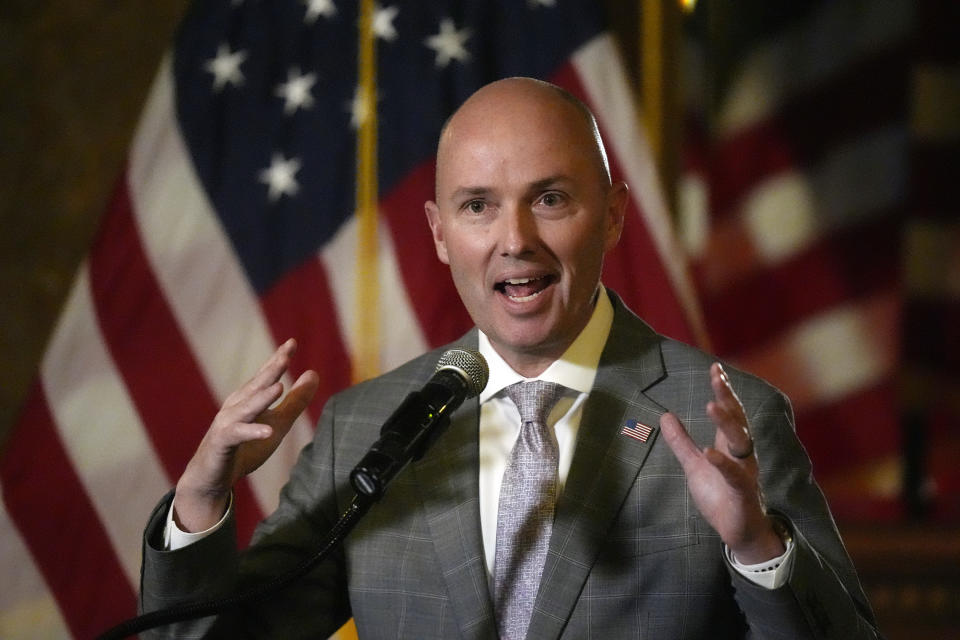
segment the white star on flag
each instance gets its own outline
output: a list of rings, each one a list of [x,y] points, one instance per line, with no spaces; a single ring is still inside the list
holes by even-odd
[[[248,54],[243,49],[232,53],[228,44],[224,43],[219,45],[216,56],[205,63],[204,69],[214,74],[214,91],[218,92],[228,84],[238,86],[244,83],[244,77],[239,66],[244,62]]]
[[[317,19],[321,15],[329,19],[337,14],[337,10],[332,0],[304,0],[304,4],[306,4],[307,8],[304,19],[305,24],[313,24]]]
[[[442,68],[447,66],[451,60],[455,59],[463,62],[469,59],[470,55],[464,46],[471,33],[467,28],[458,31],[451,19],[446,18],[441,21],[439,33],[430,37],[425,40],[425,45],[436,51],[436,66]]]
[[[395,40],[397,36],[397,32],[393,22],[397,15],[399,10],[396,6],[386,7],[381,7],[376,4],[372,27],[375,36],[387,41],[391,41]]]
[[[284,113],[290,115],[296,112],[298,108],[309,109],[314,105],[314,99],[311,93],[311,89],[316,82],[316,73],[302,74],[297,66],[288,70],[288,81],[277,86],[275,94],[285,100]]]
[[[294,196],[300,188],[295,176],[301,167],[301,161],[297,158],[285,159],[282,154],[275,153],[272,158],[271,165],[259,173],[259,181],[268,185],[268,197],[271,202],[275,202],[284,195]]]

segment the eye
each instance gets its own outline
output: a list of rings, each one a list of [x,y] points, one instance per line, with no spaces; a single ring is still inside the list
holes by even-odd
[[[468,202],[464,205],[464,209],[468,212],[474,214],[483,214],[487,207],[487,204],[482,200],[476,199],[478,200],[472,200]]]
[[[540,198],[539,203],[550,208],[558,207],[563,205],[565,201],[563,194],[555,191],[545,192]]]

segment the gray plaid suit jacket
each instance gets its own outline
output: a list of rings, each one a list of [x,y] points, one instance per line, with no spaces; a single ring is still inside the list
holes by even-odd
[[[726,564],[720,539],[698,513],[689,496],[682,470],[659,434],[659,416],[668,410],[677,414],[700,445],[713,442],[714,427],[704,411],[711,394],[708,373],[711,357],[695,349],[657,334],[612,295],[616,316],[584,414],[566,487],[558,501],[550,548],[528,635],[532,639],[626,638],[659,639],[739,638],[831,638],[846,640],[877,637],[874,618],[794,430],[790,405],[782,394],[755,377],[727,368],[747,412],[755,440],[766,504],[789,520],[798,549],[788,583],[778,590],[765,590],[744,579]],[[466,401],[428,452],[401,472],[333,558],[276,597],[221,617],[159,629],[153,637],[325,638],[353,615],[361,639],[494,639],[496,633],[482,547],[478,503],[478,401]],[[337,394],[327,403],[313,443],[305,448],[282,494],[280,508],[258,527],[251,549],[238,556],[232,525],[185,549],[165,553],[160,544],[169,496],[155,510],[145,534],[141,610],[149,611],[180,601],[212,596],[271,577],[300,560],[337,518],[352,496],[348,476],[394,408],[430,376],[442,349],[424,355],[387,374]],[[655,428],[646,443],[619,433],[630,418]],[[475,329],[457,344],[476,347]]]

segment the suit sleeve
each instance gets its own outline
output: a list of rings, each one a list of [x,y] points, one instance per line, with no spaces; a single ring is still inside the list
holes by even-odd
[[[737,601],[746,616],[752,638],[809,638],[845,640],[873,639],[879,637],[874,617],[840,537],[823,495],[813,478],[809,459],[795,434],[792,410],[786,397],[764,384],[754,399],[746,389],[740,393],[747,409],[760,467],[760,481],[767,508],[787,521],[796,545],[794,559],[786,585],[770,591],[752,583],[729,566]]]
[[[314,441],[303,450],[281,494],[279,508],[256,528],[250,548],[242,553],[237,550],[235,523],[231,517],[223,527],[206,538],[177,551],[164,551],[162,545],[163,521],[173,495],[168,495],[152,514],[143,540],[143,566],[141,578],[141,611],[151,611],[175,604],[218,597],[263,583],[297,565],[315,550],[321,538],[337,520],[340,510],[334,478],[333,447],[335,400],[331,399],[324,410]],[[330,635],[350,618],[342,550],[338,549],[307,575],[275,595],[213,617],[162,627],[140,637],[159,639],[212,637],[235,638],[316,638]]]

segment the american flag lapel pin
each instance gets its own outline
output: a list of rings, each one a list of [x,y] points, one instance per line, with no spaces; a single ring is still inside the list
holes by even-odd
[[[652,427],[631,419],[626,421],[620,432],[622,434],[645,443],[654,430]]]

